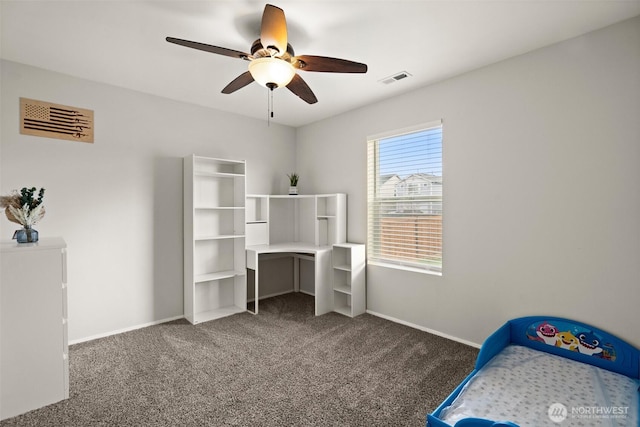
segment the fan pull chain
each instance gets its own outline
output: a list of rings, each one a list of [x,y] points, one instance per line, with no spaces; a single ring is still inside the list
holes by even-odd
[[[270,90],[268,90],[267,93],[267,121],[269,127],[270,125],[271,108],[270,97]]]
[[[273,106],[273,88],[271,88],[270,91],[270,118],[272,118],[274,117]]]
[[[273,83],[267,83],[267,88],[269,89],[268,100],[268,126],[270,126],[270,119],[274,117],[273,108],[273,92],[276,87],[278,86]]]

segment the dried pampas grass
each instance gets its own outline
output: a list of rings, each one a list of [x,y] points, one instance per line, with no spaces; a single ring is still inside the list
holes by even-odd
[[[11,207],[15,209],[21,209],[20,202],[20,195],[15,189],[10,195],[4,196],[0,196],[0,208],[5,209],[5,215],[9,221],[23,225],[11,212]]]

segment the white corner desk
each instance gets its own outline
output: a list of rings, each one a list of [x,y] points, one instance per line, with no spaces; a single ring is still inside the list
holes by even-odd
[[[331,260],[332,246],[317,246],[313,244],[301,242],[292,242],[290,243],[267,244],[248,246],[246,248],[246,267],[255,271],[255,309],[254,314],[258,314],[259,288],[259,261],[260,255],[275,254],[291,254],[294,258],[294,292],[299,292],[299,259],[307,255],[313,257],[314,261],[315,316],[324,314],[333,311],[333,293],[331,276],[332,272]]]

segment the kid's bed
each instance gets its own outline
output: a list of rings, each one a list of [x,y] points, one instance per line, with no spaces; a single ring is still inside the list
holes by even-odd
[[[639,426],[640,351],[617,337],[586,324],[562,318],[534,316],[511,320],[493,333],[482,345],[473,371],[432,414],[427,415],[427,427],[546,426]]]

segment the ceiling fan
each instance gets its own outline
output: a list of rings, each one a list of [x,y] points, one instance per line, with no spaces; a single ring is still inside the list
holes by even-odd
[[[166,41],[183,46],[208,52],[249,61],[248,70],[236,78],[223,89],[221,93],[230,94],[255,81],[271,90],[284,86],[296,95],[308,103],[313,104],[317,102],[317,98],[304,80],[297,74],[297,70],[317,72],[348,73],[366,73],[368,68],[366,64],[335,58],[321,56],[305,55],[295,56],[294,51],[287,39],[287,28],[284,10],[267,3],[262,16],[260,36],[252,45],[250,54],[235,50],[171,37],[167,37]]]

